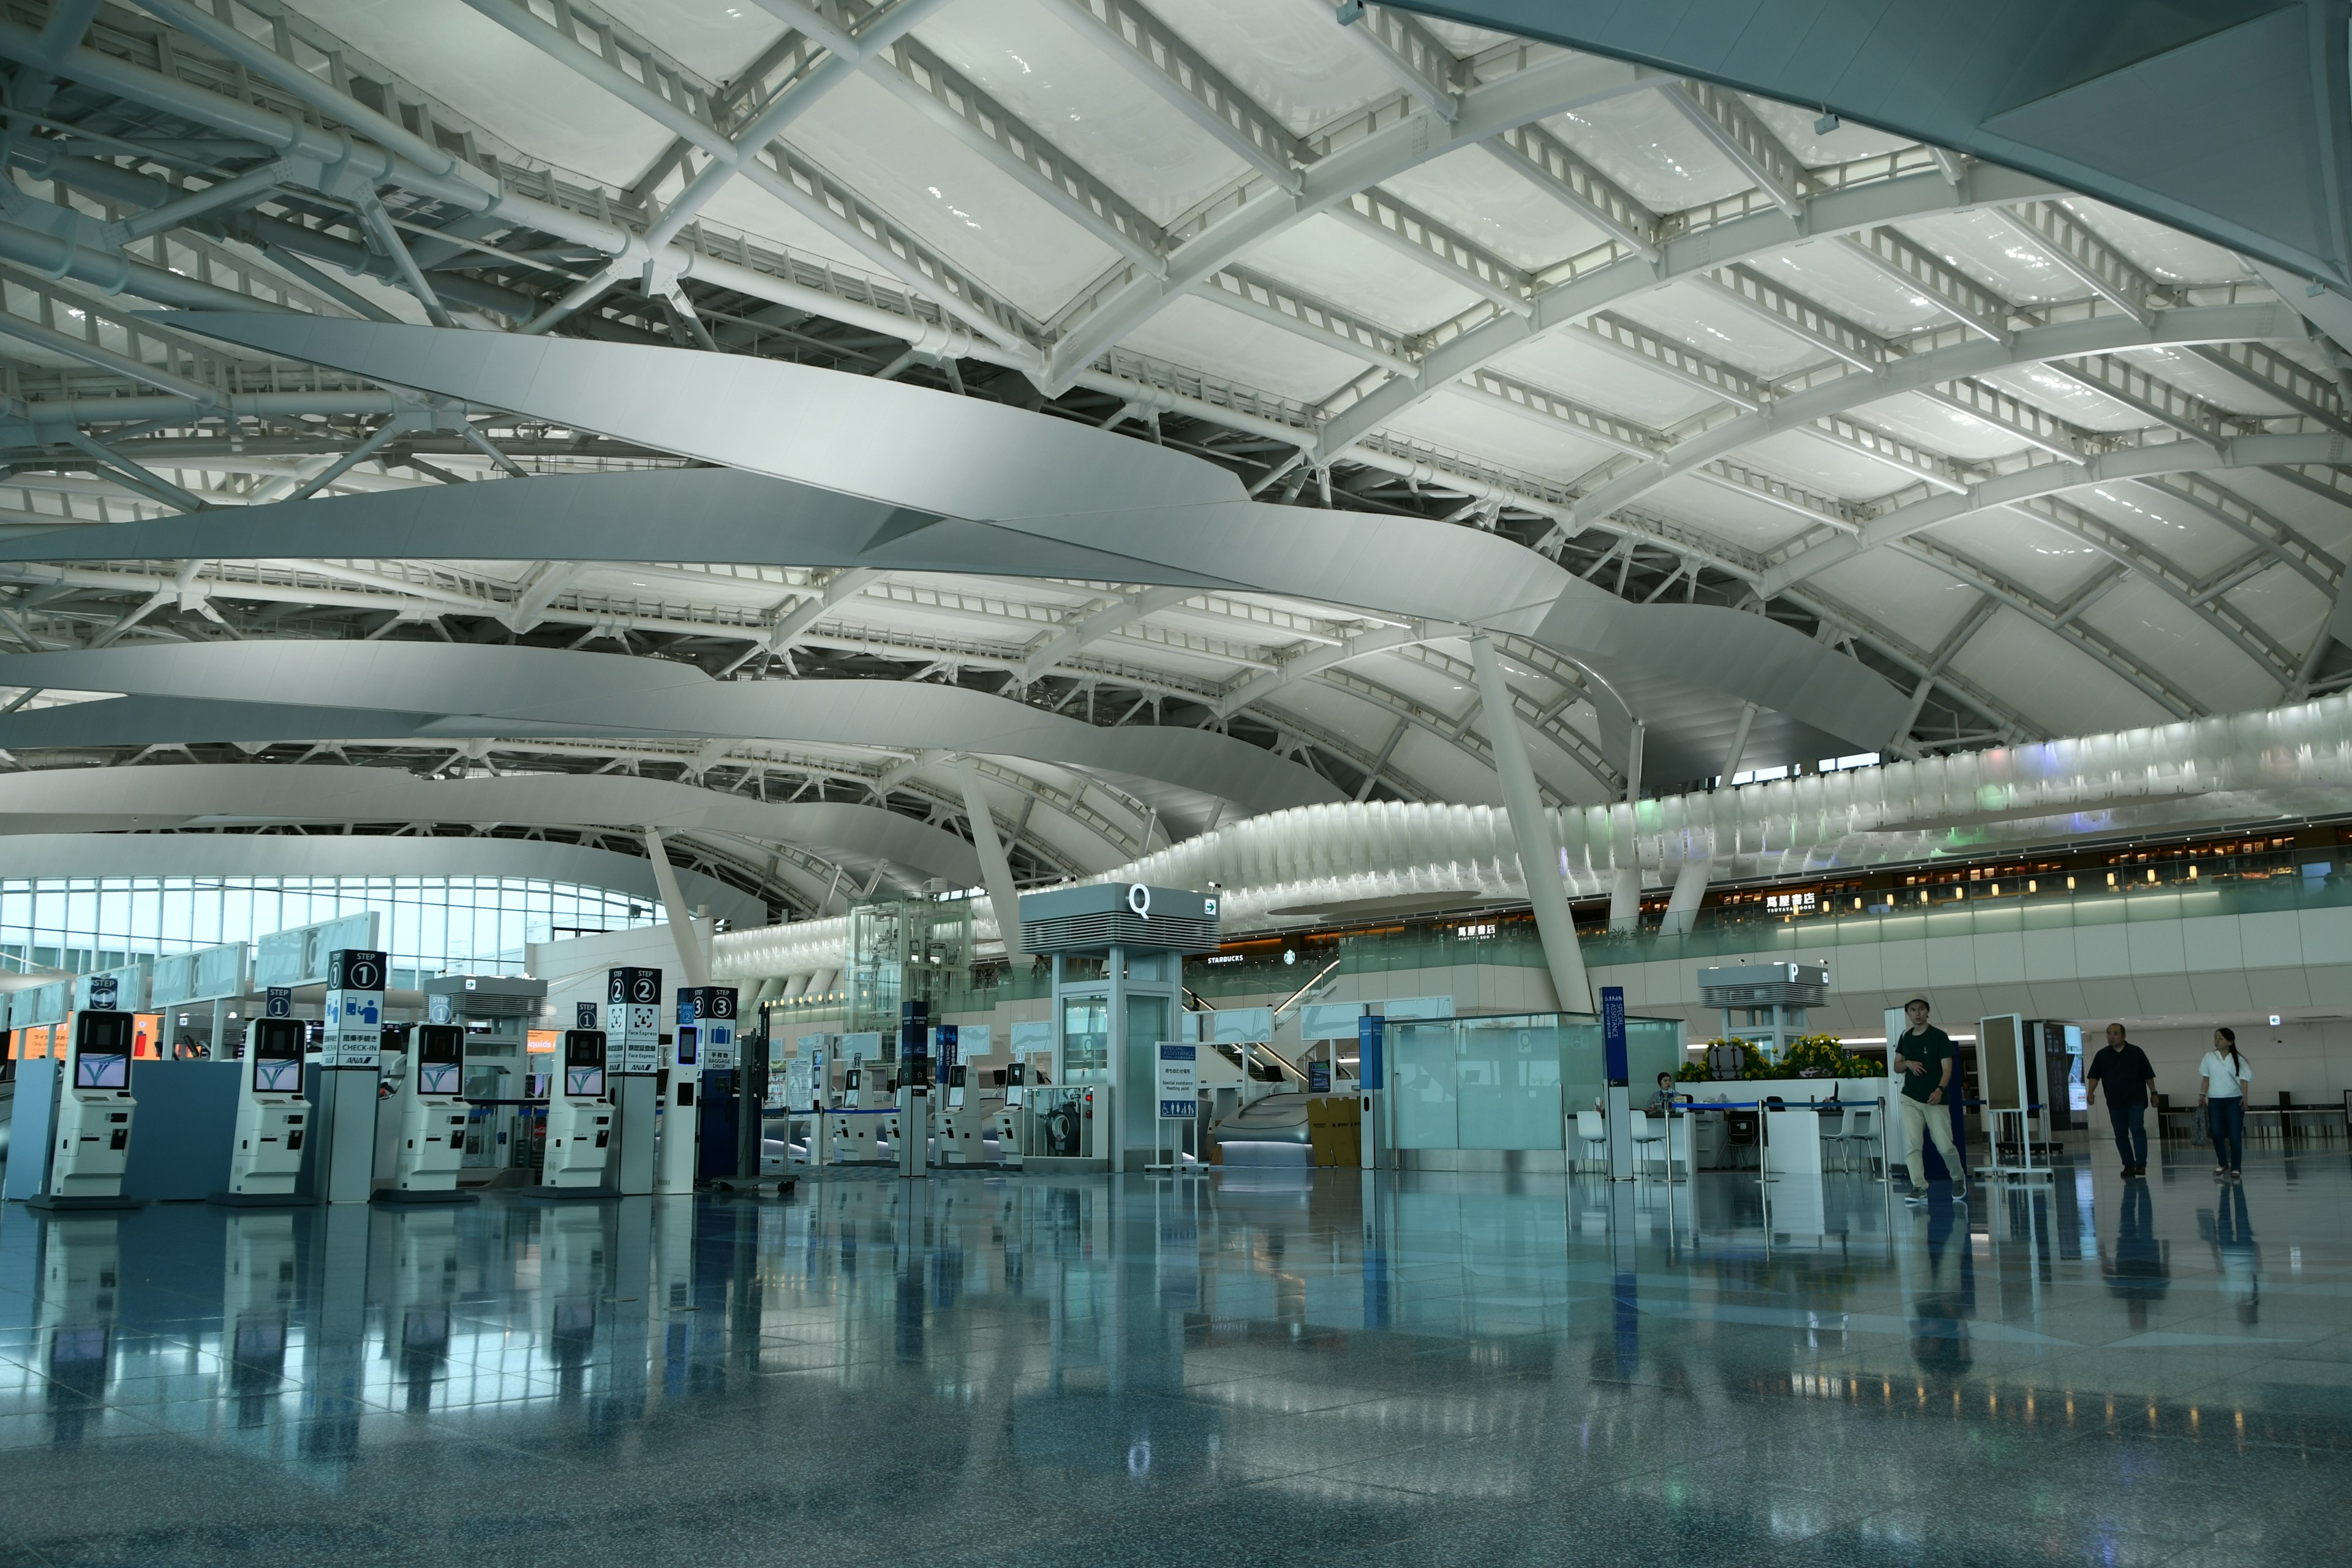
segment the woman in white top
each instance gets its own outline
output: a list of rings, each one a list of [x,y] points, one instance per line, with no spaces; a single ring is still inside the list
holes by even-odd
[[[2245,1085],[2252,1079],[2251,1068],[2237,1050],[2233,1031],[2221,1027],[2214,1033],[2214,1048],[2207,1053],[2200,1063],[2200,1108],[2207,1113],[2217,1162],[2215,1175],[2231,1180],[2241,1179]]]

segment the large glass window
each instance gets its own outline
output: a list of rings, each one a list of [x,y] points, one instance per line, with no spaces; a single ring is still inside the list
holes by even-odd
[[[434,973],[520,973],[525,964],[524,942],[660,924],[664,917],[657,904],[611,889],[526,879],[373,878],[173,878],[0,879],[0,968],[55,967],[77,973],[233,942],[252,942],[269,932],[373,909],[383,914],[382,927],[394,970],[412,972],[403,984]]]

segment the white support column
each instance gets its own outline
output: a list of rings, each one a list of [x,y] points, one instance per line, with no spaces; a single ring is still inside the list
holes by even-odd
[[[1017,894],[1005,849],[997,834],[988,803],[970,758],[958,758],[954,765],[992,908],[998,923],[1008,963],[1017,969],[1027,956],[1022,949]]]
[[[644,829],[648,854],[687,983],[699,987],[709,984],[709,959],[685,904],[658,828],[649,825]]]
[[[1702,902],[1711,872],[1711,858],[1693,854],[1686,856],[1676,876],[1661,929],[1669,932],[1687,931],[1693,927],[1696,911]]]
[[[1630,726],[1625,798],[1628,805],[1627,837],[1622,847],[1622,859],[1613,873],[1610,910],[1610,924],[1612,931],[1633,931],[1639,924],[1641,880],[1637,824],[1632,818],[1640,800],[1645,733],[1645,724],[1637,718]]]
[[[1542,805],[1511,700],[1490,641],[1483,632],[1471,637],[1474,666],[1485,712],[1489,742],[1539,934],[1562,1011],[1589,1013],[1594,1010],[1591,992],[1559,873],[1560,852]]]

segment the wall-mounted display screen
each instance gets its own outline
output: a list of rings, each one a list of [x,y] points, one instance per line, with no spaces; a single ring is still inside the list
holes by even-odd
[[[563,1093],[572,1098],[594,1098],[604,1094],[608,1037],[604,1030],[566,1030],[563,1038]]]
[[[74,1038],[74,1088],[105,1090],[127,1090],[135,1022],[131,1015],[107,1012],[83,1012],[76,1017]]]
[[[458,1026],[444,1025],[419,1025],[413,1035],[416,1093],[424,1095],[452,1096],[461,1093],[464,1033]]]
[[[299,1093],[301,1089],[306,1032],[301,1022],[284,1018],[256,1019],[248,1030],[247,1047],[251,1061],[252,1087],[256,1093]]]

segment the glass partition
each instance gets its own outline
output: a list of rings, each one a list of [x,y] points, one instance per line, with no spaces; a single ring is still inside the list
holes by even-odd
[[[1607,1076],[1601,1020],[1591,1015],[1537,1014],[1391,1023],[1387,1036],[1394,1144],[1400,1150],[1471,1149],[1508,1151],[1562,1150],[1568,1113],[1591,1108],[1603,1099]],[[1657,1073],[1677,1068],[1682,1049],[1681,1026],[1670,1019],[1627,1018],[1628,1070],[1633,1104],[1646,1104]]]
[[[1450,1021],[1401,1022],[1390,1027],[1384,1047],[1388,1057],[1396,1145],[1403,1149],[1450,1149],[1459,1147],[1454,1022]]]
[[[1063,1002],[1064,1054],[1062,1063],[1064,1081],[1100,1081],[1108,1078],[1108,996],[1065,996]]]

